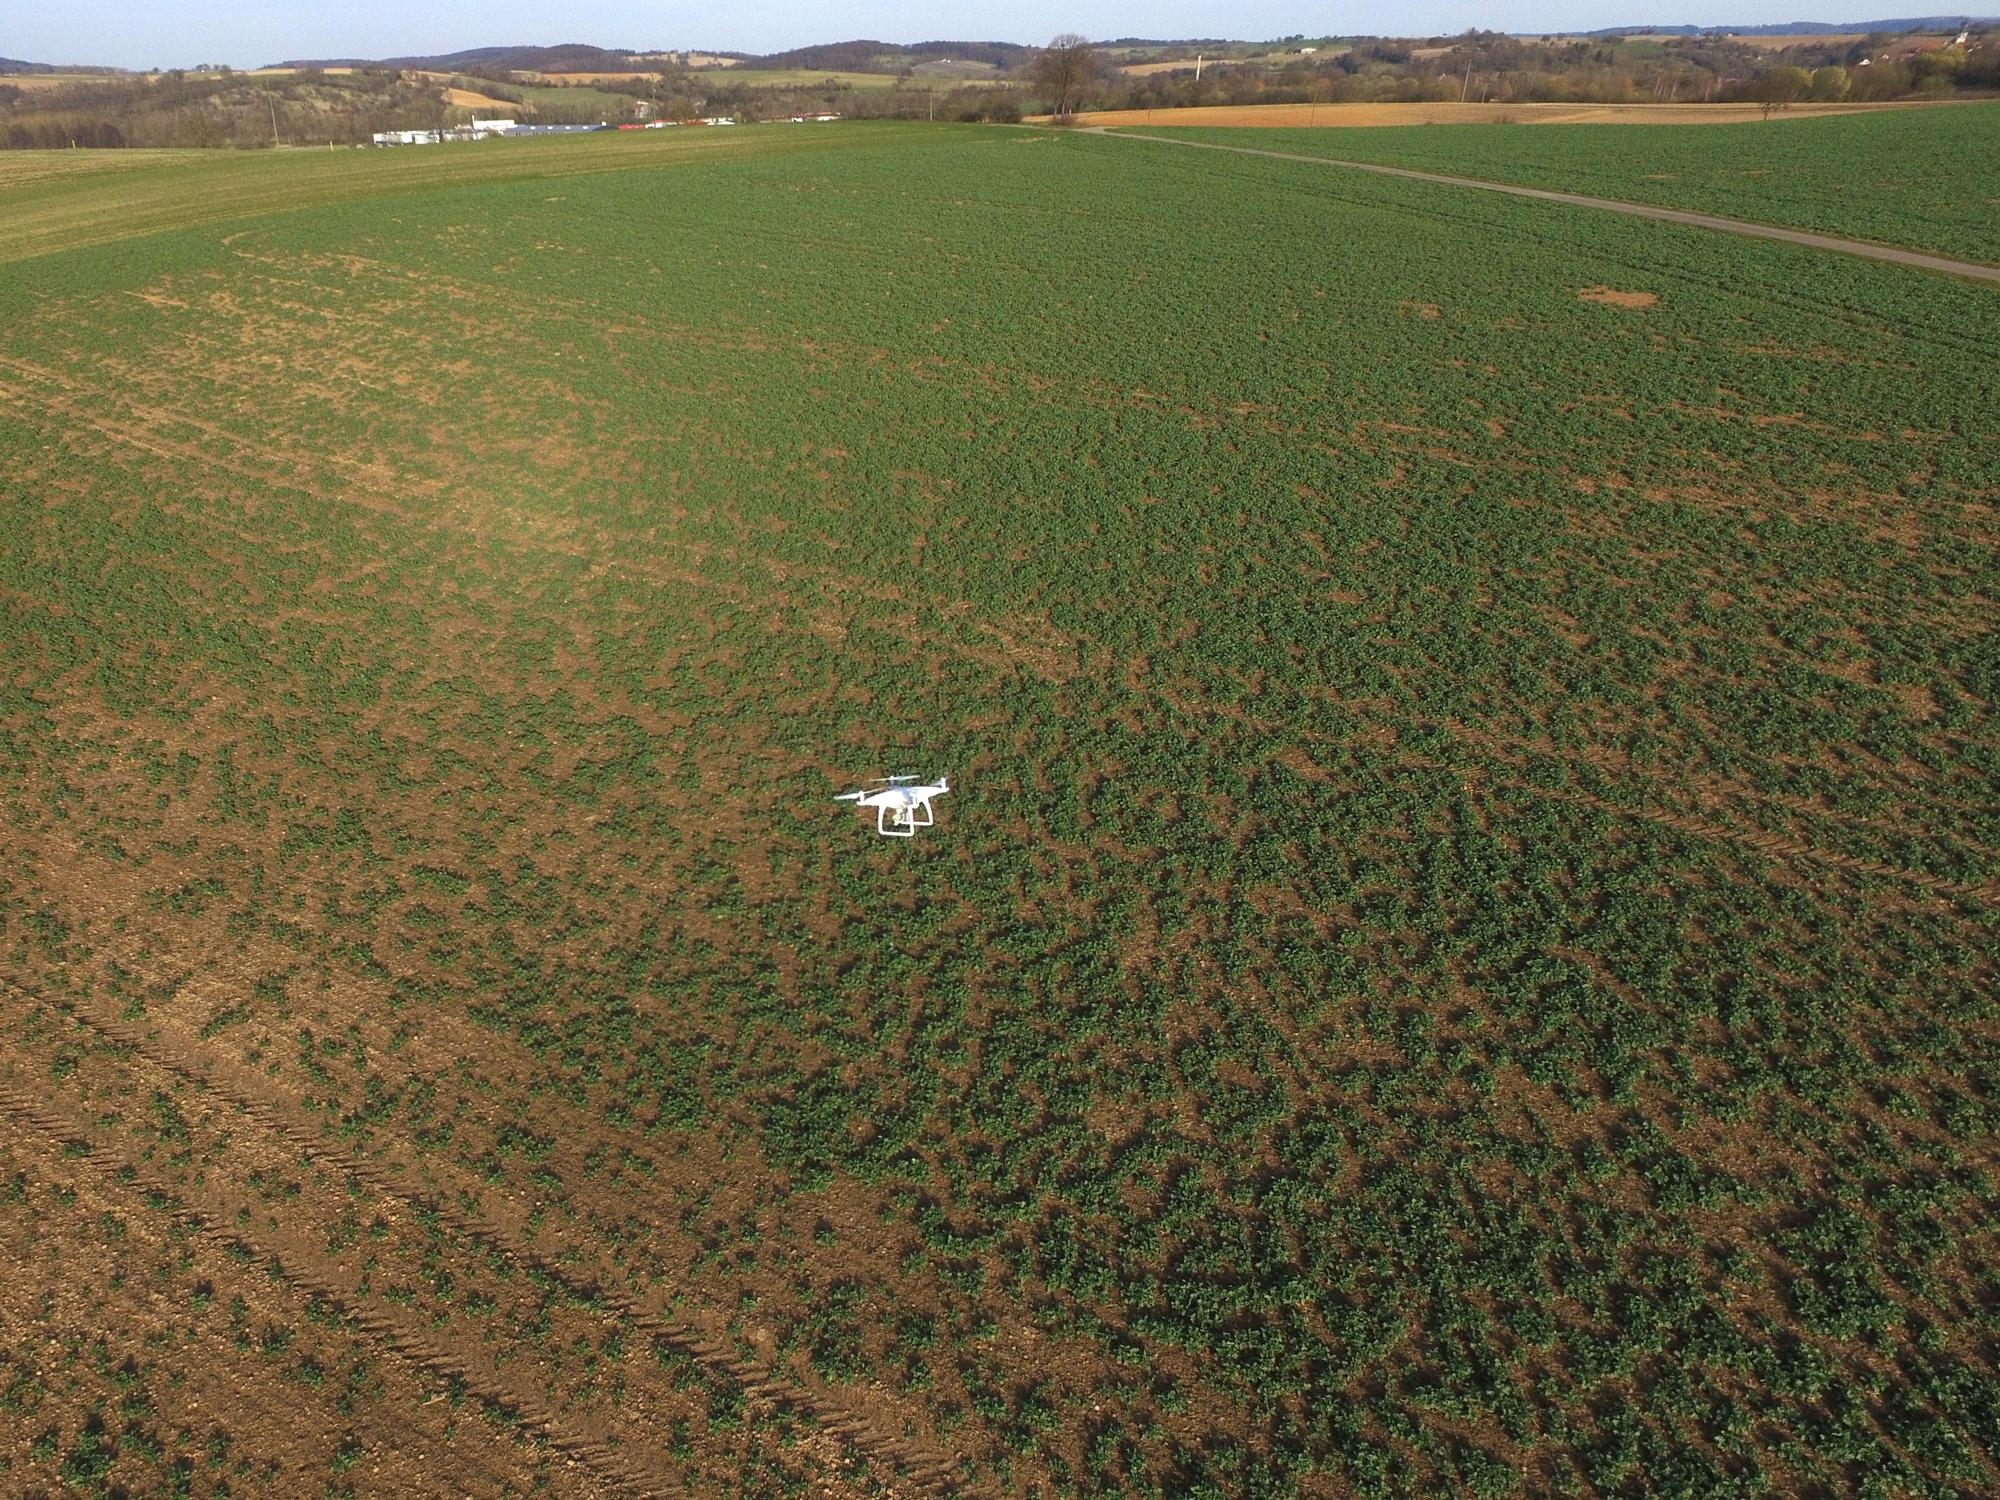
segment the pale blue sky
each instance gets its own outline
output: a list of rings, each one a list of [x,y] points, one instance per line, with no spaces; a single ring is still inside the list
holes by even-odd
[[[762,51],[863,37],[902,42],[935,39],[1044,42],[1054,33],[1073,30],[1100,39],[1118,36],[1269,38],[1288,34],[1452,34],[1472,26],[1508,31],[1576,30],[1649,21],[1678,24],[1749,24],[1798,19],[1840,22],[1895,12],[1897,6],[1841,3],[1806,8],[1780,0],[1691,0],[1493,0],[995,0],[941,0],[919,5],[898,0],[743,0],[730,4],[695,4],[664,0],[293,0],[0,0],[0,55],[50,63],[100,63],[136,68],[221,63],[244,67],[301,57],[382,57],[447,52],[474,46],[580,42],[637,49],[693,48]]]

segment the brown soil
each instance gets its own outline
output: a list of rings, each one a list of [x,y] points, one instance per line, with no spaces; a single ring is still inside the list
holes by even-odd
[[[1629,309],[1641,309],[1653,306],[1660,300],[1657,293],[1641,291],[1619,290],[1604,286],[1593,286],[1579,291],[1578,295],[1580,300]]]
[[[36,1279],[12,1275],[0,1283],[0,1328],[37,1330],[35,1345],[0,1350],[0,1363],[41,1369],[52,1392],[26,1421],[0,1424],[0,1456],[12,1460],[15,1483],[54,1475],[31,1462],[26,1451],[36,1433],[55,1426],[70,1438],[113,1391],[55,1375],[93,1342],[106,1351],[97,1364],[117,1367],[145,1393],[139,1421],[111,1424],[129,1450],[149,1427],[157,1441],[185,1431],[189,1448],[222,1433],[240,1462],[272,1465],[255,1474],[256,1486],[271,1493],[316,1493],[345,1436],[366,1431],[363,1475],[383,1492],[425,1493],[447,1467],[473,1488],[496,1493],[530,1485],[537,1471],[562,1494],[592,1494],[609,1474],[538,1459],[530,1443],[486,1421],[463,1422],[462,1399],[480,1390],[454,1383],[454,1369],[398,1350],[387,1361],[375,1357],[371,1332],[345,1320],[324,1287],[246,1251],[246,1240],[188,1209],[171,1207],[172,1194],[20,1091],[0,1083],[0,1166],[26,1179],[26,1202],[0,1211],[0,1244],[14,1266],[58,1260],[66,1271],[59,1295],[36,1299]],[[369,1399],[346,1413],[335,1407],[341,1377],[349,1369],[365,1369]],[[164,1491],[164,1481],[127,1457],[117,1472],[133,1493]],[[260,1339],[265,1355],[246,1367],[243,1340]],[[285,1338],[282,1359],[273,1356],[274,1329]]]
[[[1755,50],[1777,51],[1803,47],[1825,47],[1849,46],[1864,39],[1866,33],[1838,33],[1771,35],[1744,35],[1729,33],[1728,39]]]
[[[512,103],[458,87],[448,87],[443,91],[446,103],[457,107],[493,111],[503,115],[517,108]]]
[[[52,91],[81,84],[101,83],[107,77],[121,81],[129,81],[145,75],[7,74],[1,80],[8,86],[30,93]]]
[[[203,1044],[163,1026],[150,1033],[78,1010],[73,1016],[128,1053],[122,1066],[92,1059],[77,1073],[77,1084],[175,1099],[198,1170],[192,1177],[160,1169],[134,1175],[143,1143],[105,1133],[107,1116],[89,1123],[46,1086],[33,1098],[0,1082],[0,1108],[141,1199],[179,1203],[183,1224],[247,1266],[281,1266],[297,1296],[337,1310],[342,1321],[432,1389],[457,1389],[556,1450],[596,1494],[709,1493],[739,1466],[738,1440],[725,1432],[678,1464],[665,1457],[675,1423],[701,1427],[701,1409],[662,1373],[661,1350],[717,1387],[740,1390],[753,1413],[782,1414],[807,1429],[802,1447],[823,1494],[848,1495],[837,1475],[863,1455],[879,1455],[887,1471],[906,1475],[898,1493],[925,1494],[952,1487],[945,1458],[909,1445],[862,1410],[832,1411],[736,1346],[718,1321],[697,1329],[622,1292],[611,1267],[591,1276],[543,1257],[526,1233],[403,1182],[435,1179],[442,1163],[416,1156],[397,1174],[309,1132],[265,1103],[258,1084]],[[399,1289],[421,1284],[441,1256],[483,1302],[412,1303]],[[562,1352],[603,1342],[621,1328],[639,1336],[608,1387],[590,1359],[576,1367]],[[520,1294],[531,1283],[563,1288],[568,1308],[535,1310]],[[0,1000],[16,1016],[36,1011],[35,998],[0,981]],[[374,1227],[351,1245],[327,1233],[343,1221]],[[466,1176],[450,1195],[462,1206],[481,1196],[476,1180]],[[517,1267],[493,1282],[480,1277],[480,1264]],[[542,1327],[532,1344],[518,1343],[519,1329]],[[199,1150],[210,1129],[220,1130],[214,1151]],[[495,1334],[511,1327],[518,1337],[495,1344]]]

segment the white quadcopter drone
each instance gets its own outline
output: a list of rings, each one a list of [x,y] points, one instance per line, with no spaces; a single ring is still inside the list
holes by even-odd
[[[931,805],[932,799],[950,792],[948,778],[941,776],[933,783],[922,783],[913,775],[887,777],[870,783],[864,789],[837,795],[835,800],[855,803],[862,807],[877,809],[877,833],[883,836],[913,838],[917,828],[932,826],[935,820]]]

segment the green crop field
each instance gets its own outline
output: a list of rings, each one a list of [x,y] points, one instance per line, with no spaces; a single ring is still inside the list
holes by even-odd
[[[1168,1496],[1992,1494],[2000,1485],[2000,944],[1995,290],[1778,244],[1320,167],[1014,129],[850,125],[394,152],[176,158],[117,173],[43,159],[0,188],[0,1247],[0,1489],[132,1493]],[[896,772],[952,775],[934,829],[888,841],[834,792]]]
[[[1687,129],[1678,125],[1421,126],[1334,130],[1243,130],[1180,128],[1159,133],[1274,150],[1409,167],[1687,209],[1867,239],[2000,263],[2000,209],[1992,163],[2000,159],[2000,102],[1980,102]]]
[[[592,114],[611,121],[633,118],[635,108],[635,96],[579,84],[548,85],[510,82],[505,86],[508,93],[518,95],[524,102],[540,111],[542,118],[561,121],[581,120]],[[482,109],[480,113],[493,113],[492,109]]]
[[[733,87],[804,88],[836,86],[861,90],[888,89],[896,87],[900,80],[895,73],[886,73],[803,69],[760,69],[733,67],[726,69],[703,70],[693,75],[692,82]]]
[[[490,181],[562,179],[603,172],[627,172],[779,147],[752,129],[710,131],[676,127],[659,131],[584,134],[566,138],[498,139],[422,148],[301,149],[250,154],[195,151],[0,152],[0,187],[9,211],[0,221],[0,265],[65,249],[138,238],[199,224]],[[808,141],[784,143],[793,152],[833,145],[821,134]]]

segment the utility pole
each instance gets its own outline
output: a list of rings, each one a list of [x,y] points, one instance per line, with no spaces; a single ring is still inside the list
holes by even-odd
[[[1203,63],[1203,59],[1202,55],[1198,53],[1197,60],[1197,66],[1195,76],[1195,81],[1197,84],[1200,80]]]
[[[281,147],[275,110],[275,97],[267,93],[267,103],[270,109],[273,132],[273,140],[274,148]]]
[[[1469,82],[1472,69],[1472,62],[1468,61],[1461,92],[1461,104],[1465,103],[1469,89]]]

